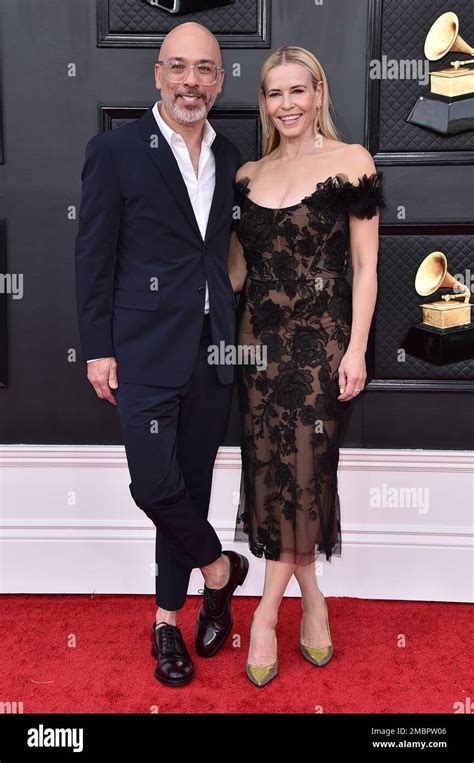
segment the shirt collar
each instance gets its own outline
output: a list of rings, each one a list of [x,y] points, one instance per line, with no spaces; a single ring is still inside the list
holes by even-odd
[[[172,129],[164,120],[161,115],[158,106],[163,103],[161,100],[155,102],[152,110],[160,130],[163,134],[170,145],[172,137],[175,136],[181,141],[183,140],[181,136]],[[216,133],[210,124],[208,120],[206,120],[204,126],[202,139],[206,146],[210,147],[216,136]]]

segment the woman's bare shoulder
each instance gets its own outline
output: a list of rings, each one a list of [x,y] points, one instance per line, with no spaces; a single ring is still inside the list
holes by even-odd
[[[243,164],[237,171],[235,179],[237,182],[245,178],[249,178],[252,179],[255,173],[258,161],[250,161]]]
[[[344,163],[347,177],[351,183],[357,183],[360,178],[364,175],[371,176],[376,170],[372,155],[365,147],[360,144],[355,143],[353,144],[344,144]]]
[[[248,178],[252,181],[262,169],[266,165],[271,161],[273,152],[255,161],[250,161],[241,166],[238,170],[236,176],[235,180],[240,180],[244,178]]]

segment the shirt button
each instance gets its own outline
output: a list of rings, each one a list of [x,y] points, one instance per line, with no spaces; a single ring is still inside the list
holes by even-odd
[[[205,294],[205,288],[204,286],[200,286],[198,289],[198,293],[201,295]]]

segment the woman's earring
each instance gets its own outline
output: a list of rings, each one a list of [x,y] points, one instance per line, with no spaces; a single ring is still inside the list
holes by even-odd
[[[323,137],[319,131],[319,119],[320,109],[318,109],[318,114],[314,124],[314,134],[315,144],[320,147],[322,146],[322,137]]]

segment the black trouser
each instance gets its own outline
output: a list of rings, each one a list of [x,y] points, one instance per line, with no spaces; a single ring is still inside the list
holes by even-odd
[[[178,610],[184,605],[192,569],[210,564],[220,557],[222,547],[217,534],[207,519],[208,514],[214,464],[218,449],[224,438],[230,411],[233,385],[222,385],[217,378],[216,366],[209,364],[207,346],[212,343],[209,315],[205,315],[199,350],[192,376],[185,386],[174,388],[132,384],[120,382],[120,367],[118,371],[119,385],[115,393],[131,480],[129,488],[135,502],[156,525],[156,604],[167,610]]]

